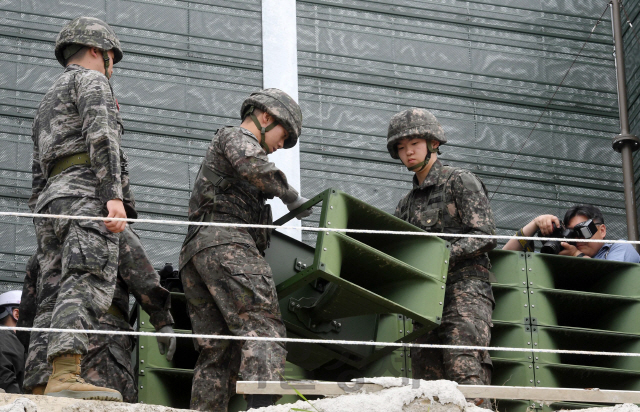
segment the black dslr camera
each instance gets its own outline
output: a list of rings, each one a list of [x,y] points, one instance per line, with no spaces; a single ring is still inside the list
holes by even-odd
[[[590,239],[597,231],[597,225],[590,219],[575,225],[573,229],[564,228],[564,224],[557,228],[553,223],[554,231],[546,237],[552,238],[581,239]],[[551,254],[557,254],[564,249],[561,244],[561,241],[544,241],[540,253]],[[574,246],[575,246],[577,242],[566,242]]]

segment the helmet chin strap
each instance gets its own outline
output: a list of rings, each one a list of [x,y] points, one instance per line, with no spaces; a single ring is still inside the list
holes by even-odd
[[[102,50],[102,54],[104,62],[105,76],[108,78],[106,79],[110,79],[110,76],[108,72],[110,62],[110,58],[107,51],[106,50]]]
[[[269,125],[265,127],[261,125],[258,119],[253,112],[254,112],[254,106],[249,106],[245,113],[249,114],[255,125],[259,129],[261,133],[260,146],[264,149],[267,154],[271,154],[271,150],[266,143],[265,138],[265,133],[271,130],[278,124],[274,121]]]
[[[407,167],[408,170],[417,173],[421,172],[428,164],[430,160],[432,153],[437,153],[438,149],[433,147],[431,140],[427,141],[427,146],[428,152],[424,161],[420,163],[410,167]]]

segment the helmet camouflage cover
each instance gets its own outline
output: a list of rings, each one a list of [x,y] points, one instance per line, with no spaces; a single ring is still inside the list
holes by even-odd
[[[295,146],[301,133],[302,121],[302,113],[299,105],[294,99],[282,90],[275,88],[269,88],[252,93],[243,103],[241,109],[241,121],[248,114],[247,111],[252,106],[273,116],[277,123],[281,124],[288,133],[288,137],[283,147],[287,149]]]
[[[65,57],[64,50],[70,45],[75,44],[98,48],[105,51],[113,50],[114,54],[113,64],[117,63],[122,59],[123,55],[120,43],[113,29],[106,23],[99,19],[92,17],[77,17],[64,26],[56,38],[55,51],[55,55],[60,64],[64,67],[69,56]]]
[[[426,140],[435,140],[445,145],[447,141],[444,134],[444,130],[434,115],[426,109],[416,108],[412,108],[395,114],[391,119],[389,125],[387,139],[387,148],[392,158],[397,159],[399,158],[396,146],[399,141],[406,138],[423,138]]]

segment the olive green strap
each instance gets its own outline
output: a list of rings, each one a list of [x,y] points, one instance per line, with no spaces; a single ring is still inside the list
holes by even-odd
[[[103,58],[104,62],[105,74],[108,80],[110,77],[108,71],[110,60],[110,58],[107,51],[106,50],[102,50]]]
[[[261,132],[261,137],[260,144],[267,154],[271,154],[271,150],[266,143],[265,138],[265,133],[271,130],[278,124],[275,122],[273,122],[269,125],[265,127],[262,126],[257,118],[253,113],[254,109],[254,106],[249,106],[245,113],[245,117],[248,113],[256,126]]]
[[[222,191],[226,191],[233,183],[229,179],[222,177],[206,166],[203,165],[201,169],[203,175],[212,183],[214,187],[222,189]]]
[[[83,153],[78,153],[68,156],[62,158],[56,162],[49,175],[49,179],[59,174],[70,167],[76,165],[83,165],[90,166],[91,164],[90,158],[88,152],[81,152]]]

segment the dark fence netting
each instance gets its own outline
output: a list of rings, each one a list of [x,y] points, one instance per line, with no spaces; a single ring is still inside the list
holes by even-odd
[[[626,237],[620,155],[611,150],[611,139],[619,129],[610,17],[606,1],[545,2],[525,0],[460,1],[452,0],[306,0],[297,2],[299,96],[304,115],[301,155],[302,193],[308,196],[333,186],[391,213],[410,187],[411,173],[387,154],[385,137],[390,116],[408,107],[430,108],[443,124],[449,143],[441,149],[443,162],[475,171],[488,186],[499,234],[511,234],[539,213],[561,214],[574,203],[593,203],[604,211],[611,239]],[[116,29],[126,53],[112,80],[125,123],[123,142],[129,156],[132,182],[140,214],[143,218],[184,220],[192,183],[205,150],[216,128],[238,122],[238,108],[246,95],[262,86],[261,0],[216,1],[148,0],[77,0],[55,1],[7,0],[0,3],[0,211],[29,211],[26,202],[30,194],[31,122],[43,94],[62,70],[53,57],[53,42],[63,23],[81,14],[103,18]],[[22,277],[25,262],[36,248],[31,218],[1,218],[0,223],[0,290]],[[633,133],[640,135],[640,7],[637,1],[623,0],[624,9],[635,27],[624,24],[630,111]],[[136,223],[135,228],[157,268],[168,262],[176,263],[186,227]],[[318,217],[313,215],[302,224],[316,226]],[[302,239],[311,243],[314,235],[305,233]]]
[[[53,54],[55,36],[66,21],[79,15],[91,15],[105,20],[117,31],[126,56],[116,67],[112,82],[122,113],[126,129],[123,144],[129,156],[131,180],[141,218],[185,220],[192,183],[206,148],[216,129],[224,125],[237,123],[241,104],[246,95],[262,86],[261,0],[205,2],[198,1],[145,0],[40,2],[12,0],[0,3],[0,210],[28,212],[27,201],[31,189],[31,123],[40,100],[52,82],[62,71]],[[22,279],[25,261],[36,249],[34,230],[30,219],[3,218],[0,223],[0,292],[9,287],[9,282]],[[155,266],[160,267],[166,262],[177,264],[179,250],[186,231],[184,226],[136,224],[134,228],[140,236]]]
[[[430,109],[443,125],[448,140],[441,157],[444,163],[469,169],[482,178],[488,188],[499,234],[510,234],[539,214],[549,213],[563,216],[566,209],[576,203],[592,203],[604,211],[610,238],[626,237],[620,155],[611,149],[611,138],[619,132],[618,113],[610,16],[606,2],[532,2],[527,0],[457,1],[413,1],[305,0],[297,2],[300,101],[306,117],[301,144],[302,189],[334,186],[391,213],[409,188],[412,174],[389,156],[385,146],[388,121],[394,113],[413,106]]]

